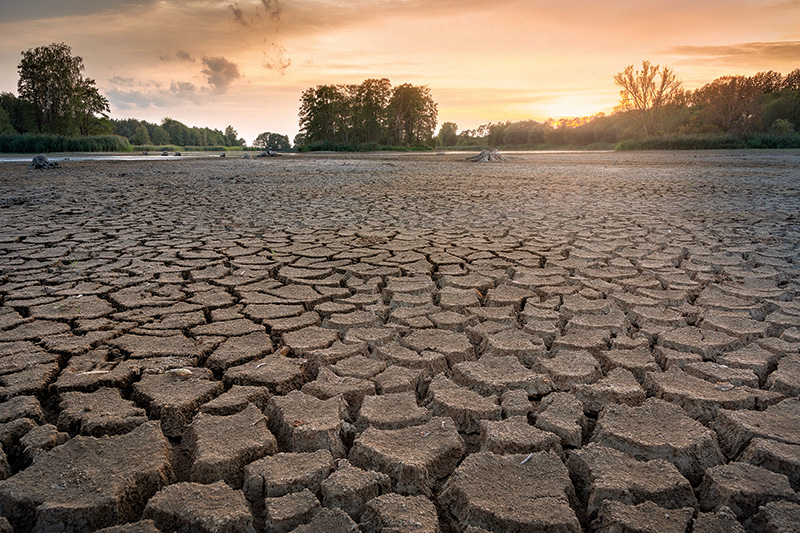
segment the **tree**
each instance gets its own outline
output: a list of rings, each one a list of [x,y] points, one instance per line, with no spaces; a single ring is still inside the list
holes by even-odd
[[[228,125],[225,130],[224,134],[225,140],[225,145],[234,147],[237,146],[244,146],[246,142],[242,139],[238,137],[238,132],[230,125]]]
[[[353,123],[354,135],[358,142],[370,143],[375,142],[383,142],[385,137],[386,123],[386,112],[392,91],[390,80],[384,78],[380,79],[367,79],[354,89],[352,93],[353,107]]]
[[[414,86],[410,84],[403,84],[394,88],[388,107],[390,142],[397,145],[412,146],[431,142],[436,123],[438,112],[437,105],[434,101],[427,86]]]
[[[103,114],[109,110],[108,102],[96,89],[94,80],[83,78],[82,73],[84,69],[82,57],[73,57],[71,48],[63,43],[54,43],[22,52],[22,59],[18,67],[19,76],[18,91],[20,98],[31,103],[35,109],[36,127],[39,132],[66,134],[82,133],[88,135],[92,119],[97,114]]]
[[[100,123],[103,119],[107,119],[110,109],[108,100],[101,94],[95,86],[95,81],[91,79],[82,79],[77,87],[77,91],[75,96],[74,109],[75,116],[78,122],[80,133],[85,136],[95,132],[100,127],[102,127]],[[99,114],[101,118],[95,117]]]
[[[756,84],[753,79],[742,76],[725,76],[719,78],[695,91],[693,98],[695,105],[702,105],[701,116],[705,121],[718,127],[721,131],[728,132],[736,131],[741,132],[747,131],[751,126],[760,109],[760,89]]]
[[[129,138],[129,142],[133,145],[151,145],[152,141],[147,130],[147,128],[144,123],[140,123],[136,128],[132,135]]]
[[[441,127],[438,136],[438,143],[439,145],[448,147],[456,145],[458,138],[458,133],[457,135],[458,128],[457,124],[450,122],[444,122]]]
[[[315,88],[310,88],[303,92],[301,96],[300,118],[299,125],[307,143],[326,141],[337,143],[346,143],[350,141],[350,137],[346,118],[350,114],[351,104],[348,96],[342,86],[320,85]]]
[[[283,151],[291,150],[291,146],[289,142],[288,136],[269,132],[265,132],[258,135],[253,144],[254,147],[261,148],[266,150]]]
[[[660,111],[679,93],[682,83],[669,67],[652,66],[648,61],[642,61],[642,70],[634,70],[633,64],[626,67],[624,71],[617,73],[614,77],[614,83],[621,88],[620,93],[621,99],[620,108],[626,111],[634,111],[639,115],[645,139],[654,132],[658,123]]]
[[[0,107],[0,134],[13,134],[17,132],[12,125],[8,114],[6,110]]]
[[[156,125],[150,134],[151,139],[153,144],[158,146],[162,146],[170,143],[170,135],[162,126]]]

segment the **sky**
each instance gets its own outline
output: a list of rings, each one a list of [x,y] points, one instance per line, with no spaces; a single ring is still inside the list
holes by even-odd
[[[293,138],[298,131],[299,98],[304,89],[322,84],[359,83],[368,78],[389,78],[393,84],[428,85],[439,110],[439,123],[455,122],[462,131],[490,122],[582,116],[611,111],[620,98],[612,77],[628,65],[640,66],[643,60],[672,67],[687,88],[694,89],[720,76],[774,70],[785,74],[800,66],[800,0],[572,0],[103,0],[0,0],[0,91],[15,92],[21,51],[55,42],[65,42],[85,64],[85,73],[111,102],[111,118],[136,118],[156,123],[169,116],[188,125],[221,129],[231,124],[250,145],[260,132],[277,132]]]

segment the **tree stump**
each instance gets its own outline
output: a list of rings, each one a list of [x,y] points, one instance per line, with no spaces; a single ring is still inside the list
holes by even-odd
[[[483,150],[477,155],[467,158],[468,161],[477,162],[491,162],[502,161],[506,158],[500,154],[498,150]]]

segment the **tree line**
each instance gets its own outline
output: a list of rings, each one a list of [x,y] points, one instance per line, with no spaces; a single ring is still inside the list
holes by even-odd
[[[0,92],[0,149],[4,151],[81,151],[130,149],[130,145],[161,147],[169,145],[184,147],[243,147],[247,144],[230,124],[223,130],[188,126],[168,116],[158,124],[136,119],[109,119],[109,101],[96,89],[95,80],[83,77],[83,58],[73,55],[70,47],[62,42],[25,50],[18,66],[19,77],[17,87],[18,96],[8,92]],[[287,136],[264,131],[254,142],[255,147],[274,150],[287,150],[292,149]]]
[[[443,124],[436,138],[437,145],[449,147],[500,146],[531,147],[607,147],[611,146],[656,148],[800,147],[800,68],[784,75],[774,71],[759,72],[752,76],[723,76],[695,90],[687,90],[671,68],[653,65],[644,60],[640,69],[629,66],[614,76],[614,82],[620,89],[620,102],[612,114],[601,113],[586,117],[552,119],[542,122],[531,120],[512,122],[487,123],[477,128],[459,132],[456,124],[449,122]]]
[[[343,149],[372,148],[386,145],[407,147],[431,145],[436,125],[438,110],[429,88],[406,83],[393,87],[387,78],[364,80],[361,84],[321,85],[307,89],[301,94],[299,115],[300,133],[295,140],[295,145],[303,149]]]
[[[158,124],[136,119],[126,119],[110,120],[113,133],[127,138],[132,146],[163,146],[167,145],[182,146],[213,147],[242,147],[246,144],[245,140],[239,137],[237,131],[230,125],[223,131],[206,127],[190,127],[172,118],[166,117]]]

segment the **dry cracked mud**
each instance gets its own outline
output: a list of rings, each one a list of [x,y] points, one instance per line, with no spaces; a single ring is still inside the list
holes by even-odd
[[[493,164],[467,163],[460,154],[299,155],[265,160],[190,158],[174,161],[68,161],[51,171],[28,171],[25,164],[0,164],[0,531],[141,532],[372,531],[587,531],[799,531],[800,521],[800,152],[522,153]]]

